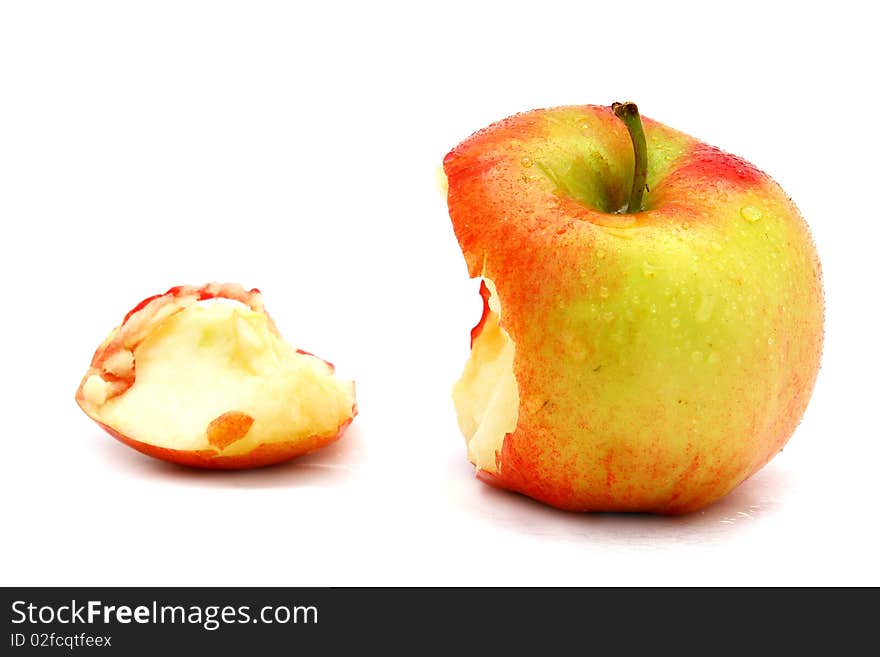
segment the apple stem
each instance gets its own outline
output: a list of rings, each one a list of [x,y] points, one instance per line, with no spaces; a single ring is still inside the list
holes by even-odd
[[[634,102],[615,103],[611,105],[613,113],[625,124],[632,142],[634,154],[634,168],[633,181],[627,205],[621,212],[625,213],[633,213],[641,211],[643,199],[647,186],[647,147],[645,134],[637,106]]]

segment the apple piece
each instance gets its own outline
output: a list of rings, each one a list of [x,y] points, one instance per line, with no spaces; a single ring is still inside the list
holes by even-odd
[[[248,291],[238,285],[213,283],[202,287],[182,286],[148,298],[133,308],[98,348],[75,396],[82,410],[115,438],[139,451],[164,460],[195,467],[233,469],[264,466],[295,458],[331,443],[342,435],[357,413],[353,382],[336,379],[333,365],[285,343],[263,306],[261,293],[256,289]]]
[[[444,159],[449,213],[471,277],[482,278],[483,316],[472,332],[472,352],[453,393],[458,420],[479,479],[572,511],[638,511],[675,514],[701,509],[725,495],[780,452],[802,418],[817,376],[823,340],[823,297],[820,264],[807,227],[794,204],[772,179],[749,163],[647,118],[642,122],[633,103],[612,106],[573,106],[525,112],[484,128],[454,148]]]

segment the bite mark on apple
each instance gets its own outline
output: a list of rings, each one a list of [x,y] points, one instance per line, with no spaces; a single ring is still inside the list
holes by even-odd
[[[97,374],[90,374],[82,385],[82,393],[85,401],[93,405],[99,406],[105,403],[107,398],[108,388],[107,384],[101,376]]]
[[[261,292],[255,288],[248,291],[236,284],[209,283],[203,286],[179,286],[171,288],[163,294],[150,296],[140,302],[125,315],[122,322],[99,347],[94,354],[90,367],[77,394],[77,400],[99,406],[111,399],[124,393],[134,384],[136,372],[134,351],[159,324],[197,302],[212,299],[226,299],[239,302],[257,312],[265,312]],[[101,393],[95,379],[95,375],[107,384]],[[92,381],[90,388],[91,395],[86,394],[84,386],[87,381]],[[277,329],[269,317],[269,328],[277,334]]]
[[[500,325],[501,307],[496,288],[491,279],[483,276],[480,287],[483,309],[481,319],[471,332],[471,353],[461,377],[452,390],[459,426],[465,438],[469,459],[479,469],[494,474],[500,471],[500,457],[505,437],[517,428],[519,409],[519,388],[513,369],[515,345],[510,336]]]
[[[470,335],[470,345],[472,349],[475,342],[481,333],[491,312],[489,304],[489,301],[491,294],[486,284],[485,279],[481,279],[481,282],[479,292],[483,302],[482,314],[479,321],[472,329]]]

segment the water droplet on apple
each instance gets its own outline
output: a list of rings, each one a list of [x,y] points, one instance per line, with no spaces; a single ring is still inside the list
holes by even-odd
[[[632,303],[637,305],[640,301],[640,297],[637,295],[633,295],[632,299]]]
[[[644,275],[649,278],[655,278],[658,272],[661,268],[647,261],[643,261],[642,270]]]
[[[650,308],[650,312],[653,314],[656,314],[657,310],[657,308],[656,304],[651,304]]]
[[[711,295],[703,295],[701,303],[695,315],[695,320],[699,323],[707,322],[711,318],[714,308],[714,300]]]
[[[532,167],[533,163],[532,159],[526,156],[521,158],[521,162],[522,166],[527,168]]]
[[[767,338],[767,344],[771,346],[774,344],[774,339],[772,336]]]
[[[708,363],[712,364],[716,364],[720,362],[720,355],[718,352],[714,351],[712,352],[711,352],[708,358]]]
[[[697,351],[692,352],[691,357],[692,360],[696,363],[700,363],[704,360],[704,356],[702,352],[697,350]]]
[[[759,208],[754,206],[748,205],[742,208],[740,212],[741,216],[747,221],[751,223],[759,221],[762,217],[762,213]]]
[[[596,255],[597,259],[602,260],[604,259],[606,254],[604,250],[600,249],[596,250]]]
[[[602,286],[601,288],[600,286],[599,294],[601,298],[608,298],[609,294],[609,291],[607,287]]]
[[[603,313],[602,317],[604,321],[609,322],[613,321],[615,316],[613,312],[609,311],[604,313]]]
[[[680,324],[680,321],[678,317],[673,317],[671,320],[670,325],[671,323],[672,328],[678,328]]]

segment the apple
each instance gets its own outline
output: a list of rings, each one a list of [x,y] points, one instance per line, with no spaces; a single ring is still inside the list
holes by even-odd
[[[333,365],[285,343],[265,309],[258,289],[246,290],[237,284],[211,284],[202,287],[182,286],[144,300],[129,312],[98,348],[75,396],[82,410],[114,437],[146,455],[189,466],[220,469],[257,467],[285,461],[323,447],[340,437],[357,413],[353,382],[336,379]]]
[[[818,370],[823,339],[823,296],[820,265],[808,228],[792,201],[772,179],[749,163],[648,118],[642,123],[634,103],[609,106],[574,106],[537,110],[515,115],[479,131],[454,148],[444,159],[449,215],[471,277],[482,278],[483,315],[471,335],[471,354],[453,393],[458,421],[479,479],[566,510],[686,513],[712,504],[758,470],[783,448],[805,412]]]

